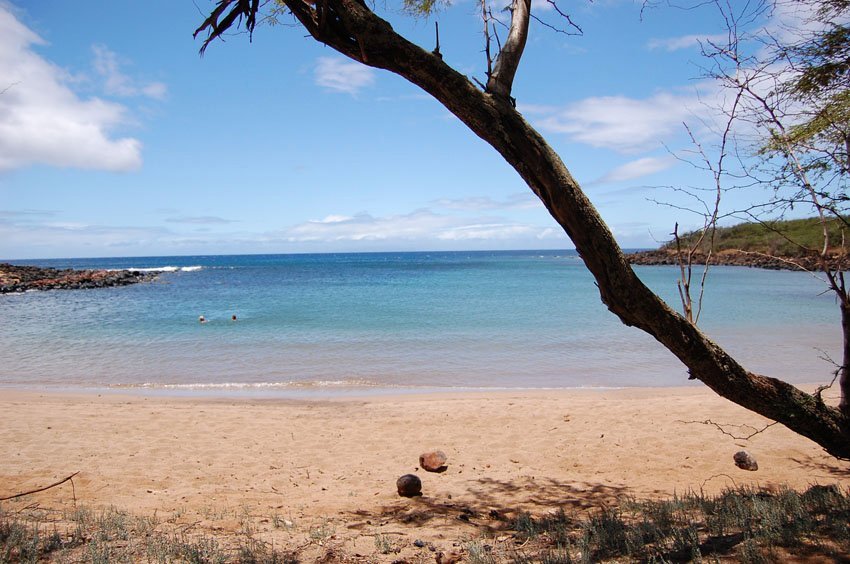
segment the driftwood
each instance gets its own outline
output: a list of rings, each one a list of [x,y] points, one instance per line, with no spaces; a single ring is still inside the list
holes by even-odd
[[[14,499],[28,495],[45,491],[52,488],[60,485],[70,480],[74,477],[80,473],[78,471],[61,480],[47,486],[40,488],[20,493],[5,497],[0,497],[0,501],[4,501]],[[73,481],[72,484],[73,487]]]

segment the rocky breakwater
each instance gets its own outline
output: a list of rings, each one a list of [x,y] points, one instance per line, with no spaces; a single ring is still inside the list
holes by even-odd
[[[815,256],[780,257],[756,252],[750,252],[738,250],[722,250],[712,254],[710,258],[710,265],[741,266],[777,270],[796,270],[817,271],[821,269],[820,257]],[[676,251],[668,249],[659,249],[632,253],[625,255],[631,264],[642,265],[679,265],[679,257]],[[850,265],[847,257],[837,255],[830,258],[830,267],[836,270],[840,269],[846,271]],[[707,255],[698,252],[692,255],[691,264],[701,265],[706,263]]]
[[[6,263],[0,263],[0,294],[20,292],[31,290],[74,289],[85,289],[124,286],[140,282],[152,280],[157,274],[128,270],[82,270],[46,268],[31,266],[17,266]]]

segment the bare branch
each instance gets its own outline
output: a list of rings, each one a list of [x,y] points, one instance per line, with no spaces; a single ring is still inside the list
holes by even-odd
[[[689,421],[677,420],[677,422],[688,424],[701,424],[715,427],[723,434],[737,440],[748,440],[755,436],[764,432],[771,427],[779,423],[774,421],[761,428],[757,428],[744,424],[737,424],[717,423],[711,420],[697,421]],[[742,430],[747,428],[753,431],[747,435],[737,435],[732,432],[726,430],[726,428],[738,428]]]
[[[0,501],[4,501],[14,499],[28,495],[45,491],[60,485],[70,480],[74,477],[80,473],[77,471],[63,479],[56,482],[47,486],[35,489],[4,497],[0,497]]]
[[[199,52],[203,55],[210,42],[219,37],[235,23],[238,27],[244,17],[246,30],[252,35],[256,22],[256,17],[260,7],[260,0],[219,0],[218,4],[207,19],[195,30],[193,37],[206,30],[208,34]],[[221,17],[230,8],[230,12]]]
[[[513,0],[511,7],[511,23],[508,37],[498,56],[494,67],[488,79],[487,86],[487,92],[506,100],[512,101],[511,96],[512,86],[527,40],[531,9],[531,0]]]
[[[553,31],[567,35],[582,35],[583,31],[581,27],[573,21],[569,14],[562,11],[555,0],[547,0],[547,3],[550,4],[559,17],[566,21],[568,28],[566,29],[555,26],[544,21],[533,14],[531,17],[538,22]]]

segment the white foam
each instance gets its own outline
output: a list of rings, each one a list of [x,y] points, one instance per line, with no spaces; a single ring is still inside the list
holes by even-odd
[[[150,389],[194,390],[208,390],[221,389],[225,390],[254,389],[330,388],[339,388],[376,387],[380,384],[365,380],[321,380],[317,381],[258,382],[186,383],[182,384],[156,383],[149,382],[138,385],[137,387]],[[380,385],[383,387],[394,387],[391,385]],[[136,387],[131,385],[129,387]]]
[[[131,267],[119,269],[111,269],[114,271],[124,270],[138,272],[195,272],[203,269],[205,267],[195,265],[197,266],[186,266],[182,267],[174,266],[152,267]]]

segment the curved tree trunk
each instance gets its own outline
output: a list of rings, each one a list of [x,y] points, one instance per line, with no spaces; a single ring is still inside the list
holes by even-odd
[[[746,408],[785,425],[793,431],[814,441],[835,457],[850,458],[850,417],[836,409],[782,381],[748,372],[723,350],[667,305],[641,282],[628,263],[610,231],[559,157],[517,111],[503,92],[484,93],[439,57],[420,48],[394,32],[390,24],[376,15],[358,0],[324,0],[315,4],[300,0],[284,0],[285,4],[313,37],[354,60],[398,74],[431,94],[475,133],[500,153],[537,195],[574,243],[579,254],[597,282],[602,302],[627,325],[638,327],[653,336],[688,367],[691,378],[699,379],[720,395]],[[211,32],[208,41],[220,34]],[[223,5],[234,0],[220,0]]]
[[[841,392],[841,397],[839,409],[845,417],[850,418],[850,305],[846,293],[840,304],[843,344],[843,349],[842,364],[839,371],[839,388]]]

